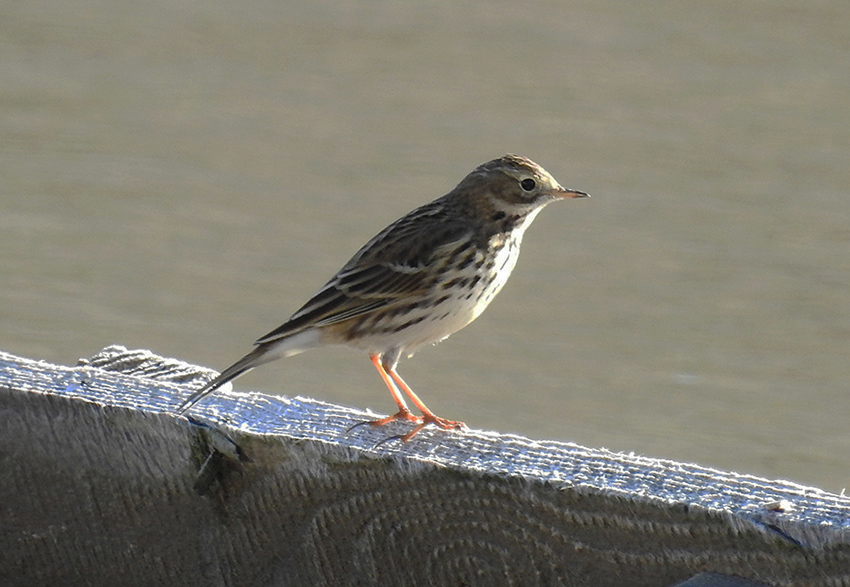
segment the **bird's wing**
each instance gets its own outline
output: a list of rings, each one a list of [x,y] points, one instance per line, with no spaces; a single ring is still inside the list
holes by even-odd
[[[467,249],[471,231],[465,224],[436,222],[430,231],[408,221],[408,217],[404,217],[380,233],[368,243],[322,288],[281,326],[257,340],[255,344],[263,344],[288,337],[307,328],[328,326],[389,307],[404,304],[419,296],[424,296],[439,280],[439,271],[435,271],[434,262],[443,262],[454,253]],[[436,215],[425,219],[436,219]]]

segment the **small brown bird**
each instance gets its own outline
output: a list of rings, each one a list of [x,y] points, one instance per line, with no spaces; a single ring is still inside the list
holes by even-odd
[[[544,206],[557,199],[587,197],[584,192],[562,187],[548,172],[530,160],[516,155],[507,155],[477,167],[448,194],[406,214],[372,238],[307,303],[279,327],[256,341],[256,348],[190,396],[177,411],[181,414],[229,381],[262,364],[325,345],[340,344],[366,351],[398,405],[398,413],[370,423],[378,427],[399,419],[415,423],[414,428],[400,438],[407,441],[430,423],[444,429],[461,429],[465,424],[435,416],[395,371],[401,355],[411,356],[418,347],[445,339],[477,318],[502,288],[516,264],[523,233]],[[413,416],[402,394],[410,399],[423,416]]]

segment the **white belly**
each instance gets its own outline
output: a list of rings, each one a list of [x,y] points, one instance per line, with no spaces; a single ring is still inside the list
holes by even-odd
[[[490,250],[496,252],[487,255],[483,252],[476,254],[472,266],[477,267],[477,273],[470,273],[464,277],[478,277],[473,287],[446,288],[436,287],[430,298],[431,304],[423,304],[406,312],[404,320],[378,320],[368,328],[361,329],[360,336],[351,339],[344,344],[373,353],[394,353],[410,355],[419,347],[441,341],[470,323],[482,313],[505,284],[516,264],[524,231],[533,221],[540,209],[531,211],[512,232],[495,235],[489,242]]]

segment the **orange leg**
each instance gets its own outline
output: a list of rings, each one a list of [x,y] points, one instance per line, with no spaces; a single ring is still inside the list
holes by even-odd
[[[406,404],[403,397],[397,388],[390,376],[381,364],[381,356],[377,354],[372,354],[370,358],[387,386],[400,410],[395,414],[382,419],[369,422],[374,426],[382,426],[397,420],[402,420],[420,423],[422,419],[413,415]]]
[[[411,431],[400,437],[401,442],[407,442],[423,428],[429,424],[434,424],[443,429],[463,429],[467,426],[462,422],[450,420],[438,417],[432,412],[426,406],[399,375],[394,367],[386,369],[382,363],[380,355],[371,355],[370,357],[390,391],[399,408],[399,412],[386,418],[372,422],[372,426],[381,426],[396,420],[404,420],[416,422],[416,426]],[[403,397],[399,392],[399,388],[410,399],[422,414],[421,418],[414,417],[404,401]]]

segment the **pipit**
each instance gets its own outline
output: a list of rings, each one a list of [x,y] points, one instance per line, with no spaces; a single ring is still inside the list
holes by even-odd
[[[524,232],[544,206],[557,199],[587,197],[587,193],[562,187],[548,172],[530,160],[516,155],[507,155],[477,167],[448,194],[414,210],[389,225],[360,249],[311,299],[279,327],[257,340],[253,350],[191,395],[177,410],[182,414],[225,383],[262,364],[325,345],[340,344],[367,352],[398,406],[396,414],[370,422],[377,427],[398,420],[413,422],[414,428],[399,438],[406,442],[430,423],[444,429],[462,429],[465,424],[435,416],[397,373],[396,367],[401,356],[411,356],[418,347],[441,341],[476,319],[504,286],[516,263]],[[423,416],[414,416],[404,400],[405,394]]]

